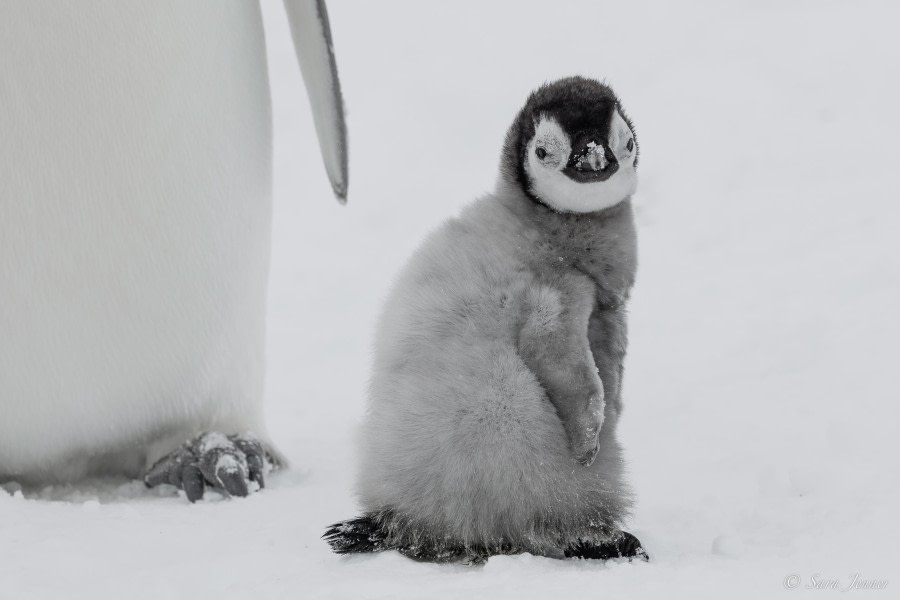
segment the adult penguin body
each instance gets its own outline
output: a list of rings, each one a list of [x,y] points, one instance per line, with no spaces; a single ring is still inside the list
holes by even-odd
[[[430,235],[401,273],[385,307],[377,334],[369,407],[362,428],[358,491],[365,515],[331,527],[325,537],[337,553],[395,549],[415,559],[432,561],[481,560],[490,555],[522,552],[559,557],[647,557],[636,537],[622,531],[632,500],[615,431],[621,408],[621,384],[627,340],[624,309],[636,272],[636,241],[630,199],[636,185],[637,146],[634,131],[612,89],[595,81],[577,77],[546,84],[531,95],[510,129],[503,150],[498,188]]]
[[[184,488],[192,501],[209,485],[240,496],[262,484],[267,460],[275,459],[263,423],[264,321],[271,223],[271,111],[261,12],[254,2],[101,0],[82,2],[29,1],[0,3],[0,281],[0,479],[32,483],[73,480],[91,474],[146,474],[147,484],[172,483]],[[346,193],[346,147],[342,105],[326,15],[322,2],[287,0],[286,5],[327,168],[339,199]]]

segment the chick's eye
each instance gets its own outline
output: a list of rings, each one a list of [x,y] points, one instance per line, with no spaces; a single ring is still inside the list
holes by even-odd
[[[629,152],[631,152],[634,148],[634,138],[630,139],[629,140],[626,147]]]
[[[545,149],[543,148],[540,147],[536,148],[535,153],[538,158],[538,159],[542,160],[546,157],[547,153]]]

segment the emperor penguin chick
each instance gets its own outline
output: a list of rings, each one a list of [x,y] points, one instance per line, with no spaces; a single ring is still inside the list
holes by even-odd
[[[637,144],[634,131],[613,89],[594,80],[574,76],[541,87],[531,94],[506,135],[497,190],[471,205],[428,237],[402,272],[385,306],[377,332],[368,411],[363,424],[357,489],[365,515],[330,527],[324,536],[337,554],[395,549],[417,560],[479,562],[491,555],[525,552],[554,557],[648,557],[635,537],[620,530],[633,500],[623,476],[623,461],[616,434],[627,335],[625,305],[636,274],[636,242],[630,198],[636,187]]]

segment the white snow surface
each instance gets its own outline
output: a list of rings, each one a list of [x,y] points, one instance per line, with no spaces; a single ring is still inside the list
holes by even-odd
[[[683,3],[331,1],[329,10],[348,113],[351,152],[349,205],[341,208],[330,193],[281,3],[267,0],[264,4],[275,117],[276,201],[269,307],[267,414],[272,436],[292,463],[291,470],[271,475],[266,489],[248,499],[226,501],[213,496],[193,506],[171,489],[147,491],[140,482],[101,481],[0,496],[0,598],[492,598],[714,598],[825,597],[830,591],[805,589],[817,579],[849,584],[852,575],[888,581],[886,589],[851,592],[875,598],[895,597],[900,586],[897,362],[900,357],[900,145],[897,22],[900,6],[886,2],[733,2]],[[493,557],[484,568],[414,563],[394,552],[340,559],[319,538],[326,525],[358,514],[352,493],[356,428],[363,413],[374,321],[393,275],[427,231],[494,185],[503,134],[530,90],[543,81],[576,73],[610,80],[633,118],[641,145],[637,207],[640,267],[632,301],[621,435],[638,501],[630,527],[653,556],[649,564],[555,560],[530,556]]]

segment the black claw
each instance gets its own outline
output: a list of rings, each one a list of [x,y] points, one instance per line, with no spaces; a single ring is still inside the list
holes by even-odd
[[[229,440],[226,445],[221,445],[208,449],[203,455],[200,462],[200,468],[207,482],[216,489],[230,496],[237,496],[242,497],[247,496],[249,492],[247,484],[248,471],[244,454]]]
[[[170,456],[168,467],[168,483],[179,489],[183,489],[184,468],[189,464],[196,464],[197,459],[195,455],[191,452],[187,446],[184,446]]]
[[[186,447],[183,446],[172,453],[159,459],[147,472],[144,477],[144,483],[148,488],[152,488],[162,484],[169,484],[173,485],[179,489],[182,489],[182,471],[186,463],[192,461],[194,457]]]
[[[265,487],[264,476],[264,461],[260,455],[247,455],[247,462],[250,480],[256,482],[259,486],[260,490]]]
[[[195,464],[191,463],[186,465],[181,472],[182,485],[189,501],[193,503],[202,498],[204,494],[205,488],[204,478],[199,467]]]
[[[233,436],[230,438],[235,445],[245,456],[249,474],[249,480],[257,483],[261,489],[265,487],[264,479],[265,467],[265,452],[261,444],[255,440],[245,439],[238,436]]]
[[[221,486],[231,496],[246,497],[249,493],[249,491],[246,474],[240,470],[234,470],[231,468],[220,468],[216,473],[216,477]]]
[[[147,488],[152,488],[164,483],[168,483],[168,471],[164,466],[160,466],[158,463],[145,474],[143,481]]]

